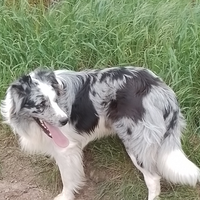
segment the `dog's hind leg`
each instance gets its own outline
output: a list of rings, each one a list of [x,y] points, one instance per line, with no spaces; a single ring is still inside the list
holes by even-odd
[[[161,177],[159,175],[155,174],[153,174],[143,168],[139,165],[138,164],[136,158],[130,153],[129,155],[131,159],[134,164],[143,174],[146,185],[148,189],[148,200],[154,200],[159,196],[160,192],[160,179]]]
[[[126,150],[135,166],[142,172],[148,189],[148,200],[155,200],[156,198],[160,193],[160,177],[157,173],[156,160],[157,162],[157,150],[159,146],[159,137],[155,137],[158,136],[153,131],[142,124],[143,123],[136,125],[133,121],[133,120],[126,118],[124,118],[113,124],[113,127],[119,137],[122,141],[126,149]]]
[[[82,150],[80,147],[76,146],[74,147],[64,149],[66,150],[61,149],[54,157],[56,161],[59,168],[62,180],[63,186],[63,188],[62,193],[57,196],[54,200],[74,200],[74,193],[78,191],[84,184],[84,180],[85,178],[83,165],[82,158]]]

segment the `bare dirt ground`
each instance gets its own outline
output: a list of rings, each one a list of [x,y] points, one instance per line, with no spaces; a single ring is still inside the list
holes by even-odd
[[[58,194],[61,189],[61,185],[59,186],[57,191],[55,191],[54,184],[53,182],[48,185],[48,183],[41,180],[47,178],[48,174],[44,172],[42,177],[40,172],[44,170],[39,164],[33,165],[33,156],[26,155],[23,151],[22,153],[17,143],[17,139],[13,135],[9,136],[2,136],[4,131],[3,127],[0,124],[0,174],[0,199],[3,200],[50,200]],[[86,186],[81,190],[79,195],[75,198],[78,200],[94,200],[94,198],[96,183],[100,180],[96,177],[94,180],[94,171],[90,171],[90,157],[89,153],[86,153],[85,158],[89,162],[85,163],[86,171]],[[55,171],[56,166],[52,164],[52,174],[53,172],[53,167]],[[34,161],[37,161],[37,157],[34,157]]]

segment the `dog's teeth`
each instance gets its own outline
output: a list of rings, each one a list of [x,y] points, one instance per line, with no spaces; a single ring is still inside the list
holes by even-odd
[[[42,120],[37,118],[37,121],[35,118],[36,121],[46,134],[50,137],[52,137],[52,136],[49,130],[45,124]]]
[[[42,126],[44,127],[45,125],[43,121],[41,120],[39,120]]]

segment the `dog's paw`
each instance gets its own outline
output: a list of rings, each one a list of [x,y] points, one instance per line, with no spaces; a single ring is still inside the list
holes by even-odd
[[[65,197],[67,196],[65,195],[62,193],[60,194],[53,199],[56,200],[74,200],[74,197],[68,198],[69,197]]]

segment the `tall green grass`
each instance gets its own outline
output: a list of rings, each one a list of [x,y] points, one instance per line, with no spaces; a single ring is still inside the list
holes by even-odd
[[[183,140],[183,145],[185,150],[192,160],[200,166],[199,136],[200,132],[200,82],[199,78],[200,72],[200,5],[198,0],[194,1],[182,0],[123,0],[119,1],[113,0],[64,0],[54,6],[46,9],[42,4],[31,8],[25,0],[20,0],[13,4],[7,4],[5,0],[1,2],[0,11],[0,94],[3,98],[7,85],[22,74],[32,70],[39,66],[48,66],[54,69],[63,68],[78,70],[88,68],[102,68],[117,65],[126,65],[143,66],[152,70],[164,79],[164,81],[172,87],[176,93],[182,109],[188,123],[188,127],[186,135]],[[108,152],[104,154],[97,153],[111,148],[107,147],[102,149],[100,147],[93,155],[98,155],[96,160],[102,160],[105,168],[109,168],[105,161],[107,157],[112,160]],[[187,191],[184,187],[175,199],[198,199],[198,195],[193,191],[194,197],[188,191],[188,198],[181,196],[183,192]],[[139,194],[143,196],[137,199],[144,199],[143,192],[139,189]],[[121,193],[127,192],[127,185]],[[119,185],[114,184],[119,190]],[[134,190],[130,184],[131,191]],[[175,194],[172,189],[171,190],[172,194]]]

